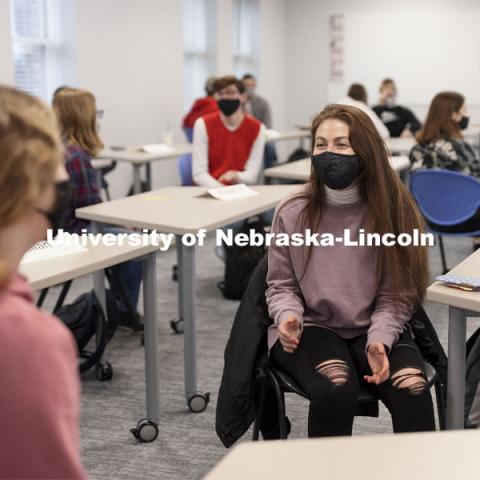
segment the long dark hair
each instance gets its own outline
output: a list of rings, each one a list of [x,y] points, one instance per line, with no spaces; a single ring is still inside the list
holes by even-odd
[[[367,205],[367,219],[366,232],[381,234],[392,233],[396,236],[403,232],[411,234],[417,228],[421,234],[425,229],[424,221],[412,197],[390,165],[386,146],[369,117],[358,108],[342,105],[328,105],[313,120],[311,130],[313,151],[317,129],[327,119],[338,119],[349,126],[349,138],[352,148],[360,161],[361,173],[358,179],[359,196]],[[381,246],[377,247],[377,258],[376,273],[379,284],[386,270],[396,292],[414,291],[416,301],[421,304],[429,280],[427,251],[425,247],[415,246],[401,247],[397,245],[392,247]],[[297,221],[302,232],[308,229],[317,232],[326,196],[324,183],[318,179],[312,166],[310,178],[303,191],[291,200],[302,198],[306,201]],[[308,267],[311,256],[310,246],[305,257],[304,275]]]
[[[466,100],[461,94],[454,92],[441,92],[434,97],[429,108],[426,120],[421,130],[417,135],[417,142],[427,144],[442,138],[447,139],[463,138],[457,122],[452,119],[452,113],[459,111]]]

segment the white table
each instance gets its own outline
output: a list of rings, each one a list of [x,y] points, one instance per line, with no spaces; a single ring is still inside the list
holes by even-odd
[[[457,431],[455,432],[435,432],[408,434],[343,437],[334,437],[319,439],[276,441],[244,442],[238,445],[220,461],[217,466],[203,480],[356,480],[475,480],[479,479],[478,462],[480,439],[480,431]]]
[[[20,272],[27,277],[30,285],[35,291],[63,283],[85,275],[93,273],[96,294],[105,314],[107,313],[103,269],[122,263],[129,260],[143,258],[143,288],[144,310],[145,347],[145,357],[146,419],[141,420],[137,425],[140,440],[149,441],[155,438],[158,432],[159,414],[158,359],[157,344],[157,315],[156,258],[158,248],[152,245],[136,247],[126,245],[122,246],[117,245],[111,246],[98,245],[89,247],[84,251],[32,262],[20,264]]]
[[[447,429],[464,429],[465,368],[466,348],[466,321],[468,316],[480,316],[480,292],[468,292],[447,287],[439,282],[434,282],[427,290],[426,299],[431,302],[449,305],[448,348],[448,375],[447,398]],[[480,277],[480,250],[478,250],[454,268],[449,273],[465,276]]]
[[[192,144],[175,144],[170,146],[171,150],[158,153],[149,153],[142,151],[142,146],[115,147],[105,148],[97,155],[96,159],[109,159],[121,162],[127,162],[131,164],[133,169],[133,180],[134,194],[141,193],[141,168],[145,165],[146,171],[147,184],[150,191],[151,187],[151,163],[157,161],[171,159],[192,152]]]
[[[389,138],[384,140],[388,148],[392,155],[408,155],[413,147],[417,144],[416,138]]]
[[[185,246],[182,242],[182,235],[197,232],[201,229],[213,230],[268,210],[294,190],[295,186],[258,186],[252,187],[259,195],[239,200],[221,201],[205,195],[206,189],[202,187],[170,187],[134,196],[94,205],[76,210],[76,217],[92,221],[92,225],[103,223],[150,229],[165,233],[176,234],[178,273],[179,318],[184,320],[184,343],[185,395],[190,411],[201,412],[206,408],[210,395],[197,391],[196,364],[196,347],[195,270],[195,246]],[[147,340],[148,332],[145,332]]]
[[[268,177],[302,181],[306,182],[309,179],[311,171],[311,161],[309,157],[305,159],[287,163],[267,169],[265,170],[264,175]],[[410,163],[408,157],[404,156],[391,156],[389,159],[390,164],[397,173],[402,173],[410,168]]]

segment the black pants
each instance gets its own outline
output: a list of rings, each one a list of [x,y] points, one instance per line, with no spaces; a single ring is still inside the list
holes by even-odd
[[[363,376],[372,374],[365,351],[367,337],[366,334],[347,340],[343,339],[331,330],[319,327],[305,327],[298,348],[294,353],[286,353],[278,340],[270,352],[273,360],[296,380],[308,394],[310,401],[308,424],[308,437],[351,435],[354,417],[357,410],[359,383],[364,381]],[[435,430],[435,424],[432,399],[429,391],[424,382],[423,388],[415,390],[401,387],[403,376],[394,381],[390,378],[380,385],[371,385],[378,397],[387,407],[391,415],[395,432],[410,432]],[[425,380],[423,359],[410,333],[405,331],[389,353],[390,377],[405,368],[418,369]],[[341,383],[334,383],[326,373],[332,373],[328,368],[320,373],[319,365],[333,360],[337,361],[331,368],[337,368],[341,365]]]

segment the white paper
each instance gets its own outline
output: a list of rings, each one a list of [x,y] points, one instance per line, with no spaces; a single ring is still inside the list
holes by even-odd
[[[87,251],[87,248],[81,245],[77,245],[65,246],[67,245],[54,246],[45,241],[36,244],[27,251],[20,262],[22,265],[33,262],[51,259],[81,252]]]
[[[153,154],[167,154],[173,152],[174,148],[171,146],[164,143],[159,143],[161,144],[152,144],[143,146],[142,149],[145,152]]]
[[[208,192],[211,196],[220,200],[234,200],[239,199],[246,198],[258,195],[258,192],[250,188],[244,184],[238,184],[230,186],[209,189]]]

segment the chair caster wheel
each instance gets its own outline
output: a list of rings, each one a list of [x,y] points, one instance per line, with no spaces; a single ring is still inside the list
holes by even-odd
[[[170,325],[173,331],[178,334],[183,334],[184,332],[184,320],[181,318],[177,320],[172,320],[170,321]]]
[[[196,393],[188,398],[188,407],[192,413],[201,413],[206,410],[208,404],[210,399],[210,392],[204,394],[200,393]]]
[[[99,381],[108,381],[112,379],[113,375],[113,370],[112,365],[108,362],[104,362],[106,363],[100,363],[96,365],[95,372],[96,379]]]
[[[131,432],[137,440],[145,443],[152,442],[157,438],[159,433],[157,424],[149,420],[144,418],[138,422],[136,428],[130,429]]]
[[[178,280],[178,266],[176,265],[175,264],[172,268],[172,281],[177,282]]]

